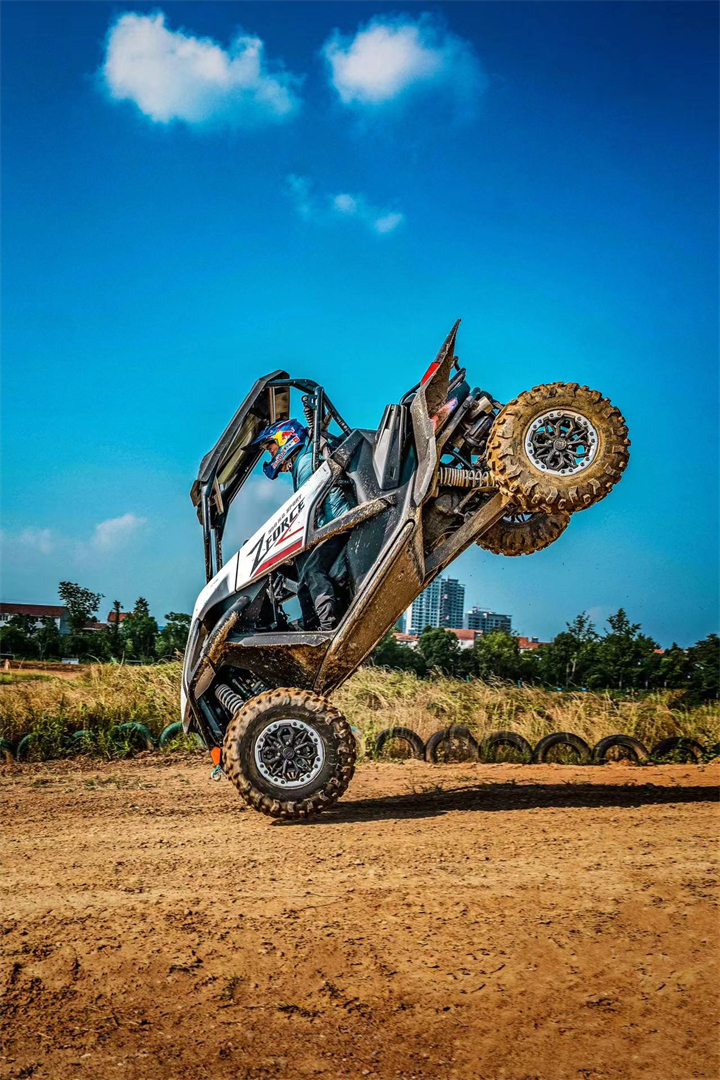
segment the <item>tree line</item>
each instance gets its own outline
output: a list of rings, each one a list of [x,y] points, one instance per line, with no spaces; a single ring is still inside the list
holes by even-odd
[[[534,684],[552,688],[632,691],[658,689],[685,689],[703,698],[716,697],[720,694],[720,638],[714,633],[685,650],[675,643],[665,651],[636,624],[631,623],[623,608],[608,618],[608,628],[600,634],[585,612],[579,615],[551,641],[533,650],[521,650],[516,636],[500,630],[476,637],[472,648],[461,649],[456,635],[443,629],[425,628],[414,650],[399,642],[390,632],[374,650],[370,661],[375,665],[414,672],[423,677],[435,671],[462,678],[474,677],[486,681],[501,680]]]
[[[165,624],[161,630],[150,612],[147,600],[139,596],[132,610],[121,619],[121,606],[118,600],[112,604],[113,616],[108,625],[97,625],[97,614],[103,594],[93,592],[75,583],[64,581],[59,584],[58,593],[68,612],[69,634],[61,634],[55,620],[50,617],[38,618],[26,615],[13,615],[0,631],[0,653],[24,659],[53,660],[73,658],[83,661],[130,661],[151,662],[155,660],[173,658],[184,651],[191,622],[190,614],[170,612],[165,615]]]
[[[476,637],[472,648],[462,649],[456,636],[448,630],[427,627],[420,635],[414,650],[398,641],[390,631],[371,654],[370,664],[391,669],[411,671],[424,678],[438,672],[460,678],[477,678],[489,682],[499,680],[533,684],[552,688],[631,691],[658,689],[683,689],[703,698],[720,696],[720,638],[714,633],[685,650],[675,643],[665,651],[620,609],[607,619],[608,627],[600,633],[585,612],[579,615],[551,641],[533,650],[521,650],[517,636],[499,630]],[[153,661],[183,654],[192,618],[186,613],[168,612],[161,630],[145,598],[139,596],[132,610],[121,619],[121,604],[113,602],[113,616],[108,625],[95,625],[102,595],[65,580],[59,584],[58,593],[68,612],[69,634],[61,635],[54,619],[14,614],[0,632],[0,653],[26,659],[53,660],[64,658],[100,661]]]

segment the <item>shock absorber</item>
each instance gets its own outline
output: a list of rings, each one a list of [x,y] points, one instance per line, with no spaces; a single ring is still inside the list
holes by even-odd
[[[481,469],[454,468],[442,466],[438,471],[438,484],[441,486],[449,486],[465,488],[479,488],[487,486],[487,474]]]
[[[314,419],[315,409],[313,404],[314,398],[310,395],[303,395],[301,399],[303,409],[309,431],[312,432],[314,423]]]
[[[237,693],[225,684],[219,684],[214,688],[214,693],[217,701],[227,712],[232,719],[245,703],[244,699]]]

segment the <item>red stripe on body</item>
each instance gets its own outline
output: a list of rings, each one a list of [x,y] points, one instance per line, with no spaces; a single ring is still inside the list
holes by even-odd
[[[256,577],[265,571],[269,569],[278,562],[283,561],[290,555],[294,553],[303,546],[303,541],[300,539],[282,549],[259,566],[253,577]]]

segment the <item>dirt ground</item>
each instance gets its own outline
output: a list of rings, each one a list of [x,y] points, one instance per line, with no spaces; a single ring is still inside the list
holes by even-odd
[[[361,766],[342,804],[311,824],[280,824],[243,809],[229,782],[211,783],[207,758],[144,755],[132,761],[104,765],[65,763],[3,767],[4,1077],[40,1080],[265,1080],[380,1078],[386,1080],[678,1080],[718,1077],[718,947],[717,880],[718,766],[604,767],[481,765],[369,764]]]

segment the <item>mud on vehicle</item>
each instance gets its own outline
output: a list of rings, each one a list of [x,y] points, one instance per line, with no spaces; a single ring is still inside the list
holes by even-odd
[[[348,723],[329,699],[429,583],[473,543],[499,555],[517,556],[544,549],[566,530],[572,514],[606,497],[627,466],[629,441],[624,417],[601,393],[569,382],[537,386],[504,406],[481,388],[472,388],[455,354],[457,322],[420,381],[386,409],[376,430],[350,428],[319,384],[278,370],[257,380],[214,448],[205,456],[190,494],[203,529],[206,583],[195,604],[183,671],[182,705],[184,729],[198,734],[249,805],[273,817],[302,818],[331,806],[346,790],[354,771],[355,741]],[[290,418],[291,392],[300,393],[312,446],[313,475],[225,562],[221,543],[230,508],[264,451],[254,440],[267,425]],[[332,631],[320,631],[289,615],[298,591],[298,560],[314,546],[340,534],[348,539],[330,572],[343,614]],[[318,524],[326,495],[337,486],[346,490],[353,508],[326,524]]]

